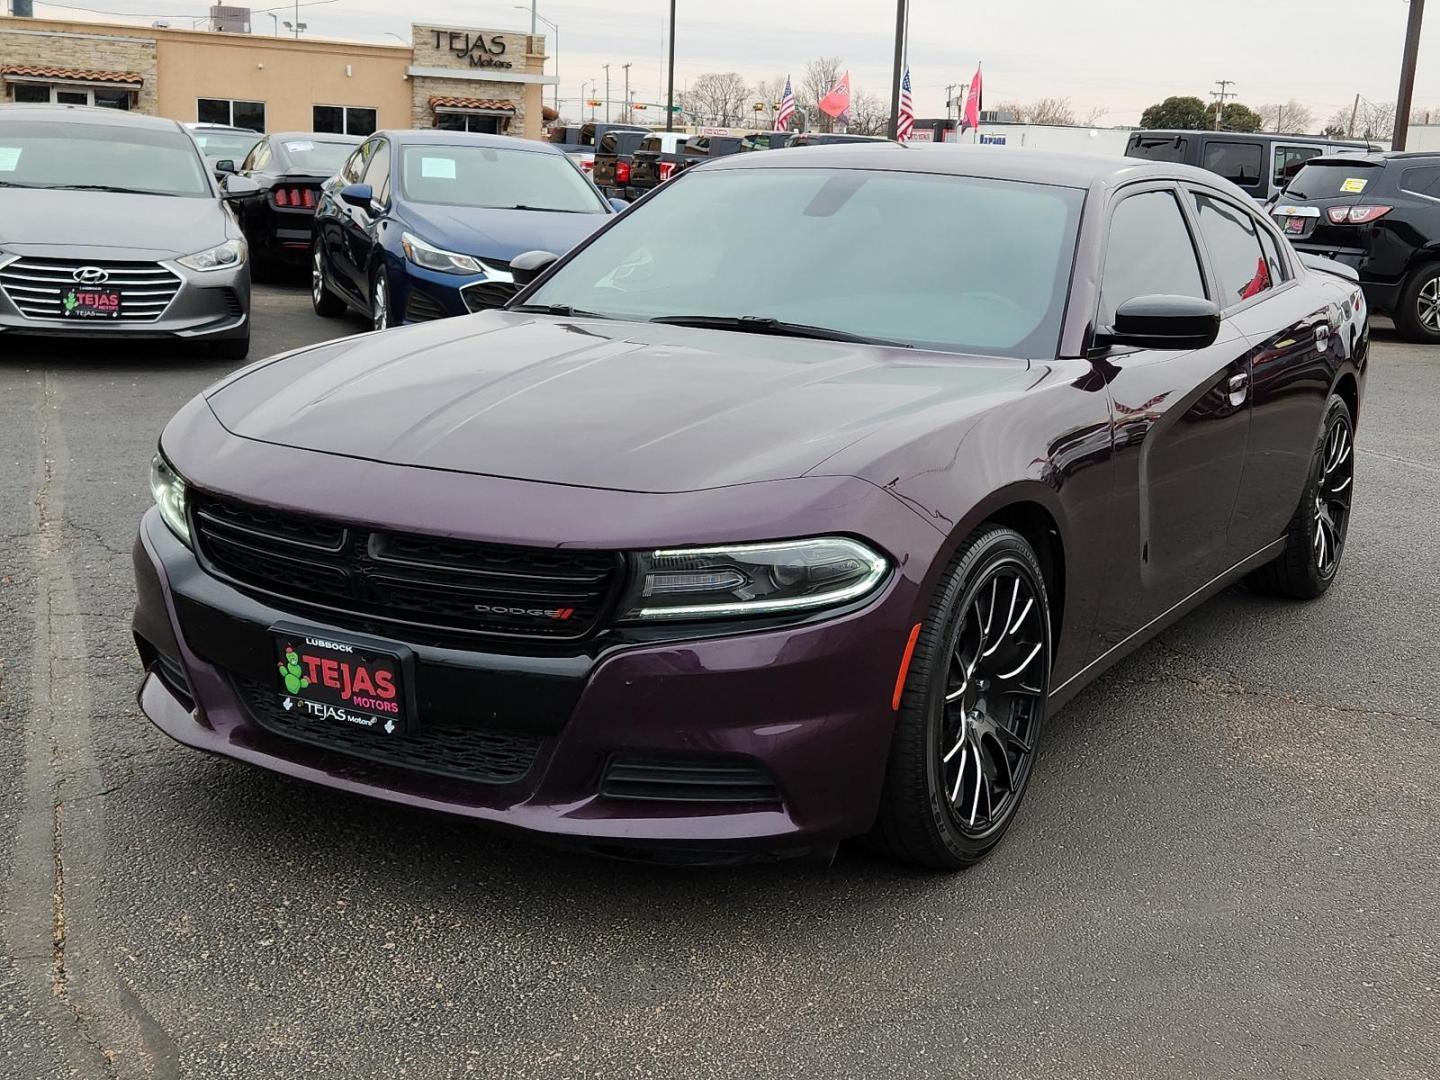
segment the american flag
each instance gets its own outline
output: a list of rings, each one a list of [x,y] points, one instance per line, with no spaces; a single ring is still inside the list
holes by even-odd
[[[904,71],[902,80],[896,131],[897,139],[902,142],[909,140],[914,130],[915,118],[913,105],[910,73],[907,65]]]
[[[790,79],[787,75],[787,79],[779,108],[775,118],[774,130],[779,131],[785,130],[789,120],[793,117],[798,110],[796,101],[792,88]]]

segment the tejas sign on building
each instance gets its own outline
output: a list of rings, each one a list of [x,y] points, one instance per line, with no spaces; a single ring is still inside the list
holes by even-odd
[[[513,63],[505,57],[507,46],[502,34],[487,35],[462,31],[450,31],[435,29],[434,34],[436,49],[449,51],[459,58],[467,60],[471,67],[513,68]]]

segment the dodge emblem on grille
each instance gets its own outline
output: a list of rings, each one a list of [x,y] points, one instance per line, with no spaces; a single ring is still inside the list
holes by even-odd
[[[89,285],[97,285],[105,283],[109,276],[108,271],[100,267],[94,266],[83,266],[74,270],[72,276],[77,283]]]

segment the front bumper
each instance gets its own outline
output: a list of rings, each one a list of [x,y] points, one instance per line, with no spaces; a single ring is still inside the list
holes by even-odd
[[[799,627],[624,646],[577,645],[569,654],[461,651],[405,644],[416,654],[417,726],[476,727],[530,742],[534,757],[521,777],[483,783],[320,746],[279,733],[255,711],[254,686],[276,684],[268,630],[276,621],[298,622],[333,637],[350,632],[275,609],[207,574],[151,509],[143,520],[134,551],[138,596],[133,628],[148,670],[138,696],[143,712],[180,743],[336,789],[462,816],[607,854],[692,853],[705,860],[822,851],[870,827],[878,804],[893,723],[891,696],[917,597],[912,560],[861,610]],[[634,799],[600,792],[616,760],[743,763],[772,781],[778,797],[724,801]]]
[[[414,323],[467,314],[477,311],[503,306],[517,290],[512,283],[492,280],[485,275],[459,275],[437,272],[418,267],[406,260],[402,264],[402,270],[392,278],[392,291],[397,312],[404,323]]]
[[[187,269],[171,259],[159,259],[154,263],[179,279],[177,288],[157,317],[132,320],[49,318],[25,313],[6,289],[0,285],[0,335],[116,339],[163,339],[168,338],[218,340],[239,339],[248,335],[251,300],[251,276],[249,260],[234,268],[200,272]],[[45,257],[84,262],[88,253],[57,249],[46,250]]]

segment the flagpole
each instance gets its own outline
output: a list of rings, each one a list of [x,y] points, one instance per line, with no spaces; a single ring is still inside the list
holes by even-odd
[[[902,73],[904,58],[906,31],[908,16],[908,0],[897,0],[894,64],[892,83],[892,96],[888,130],[890,140],[897,139]]]

